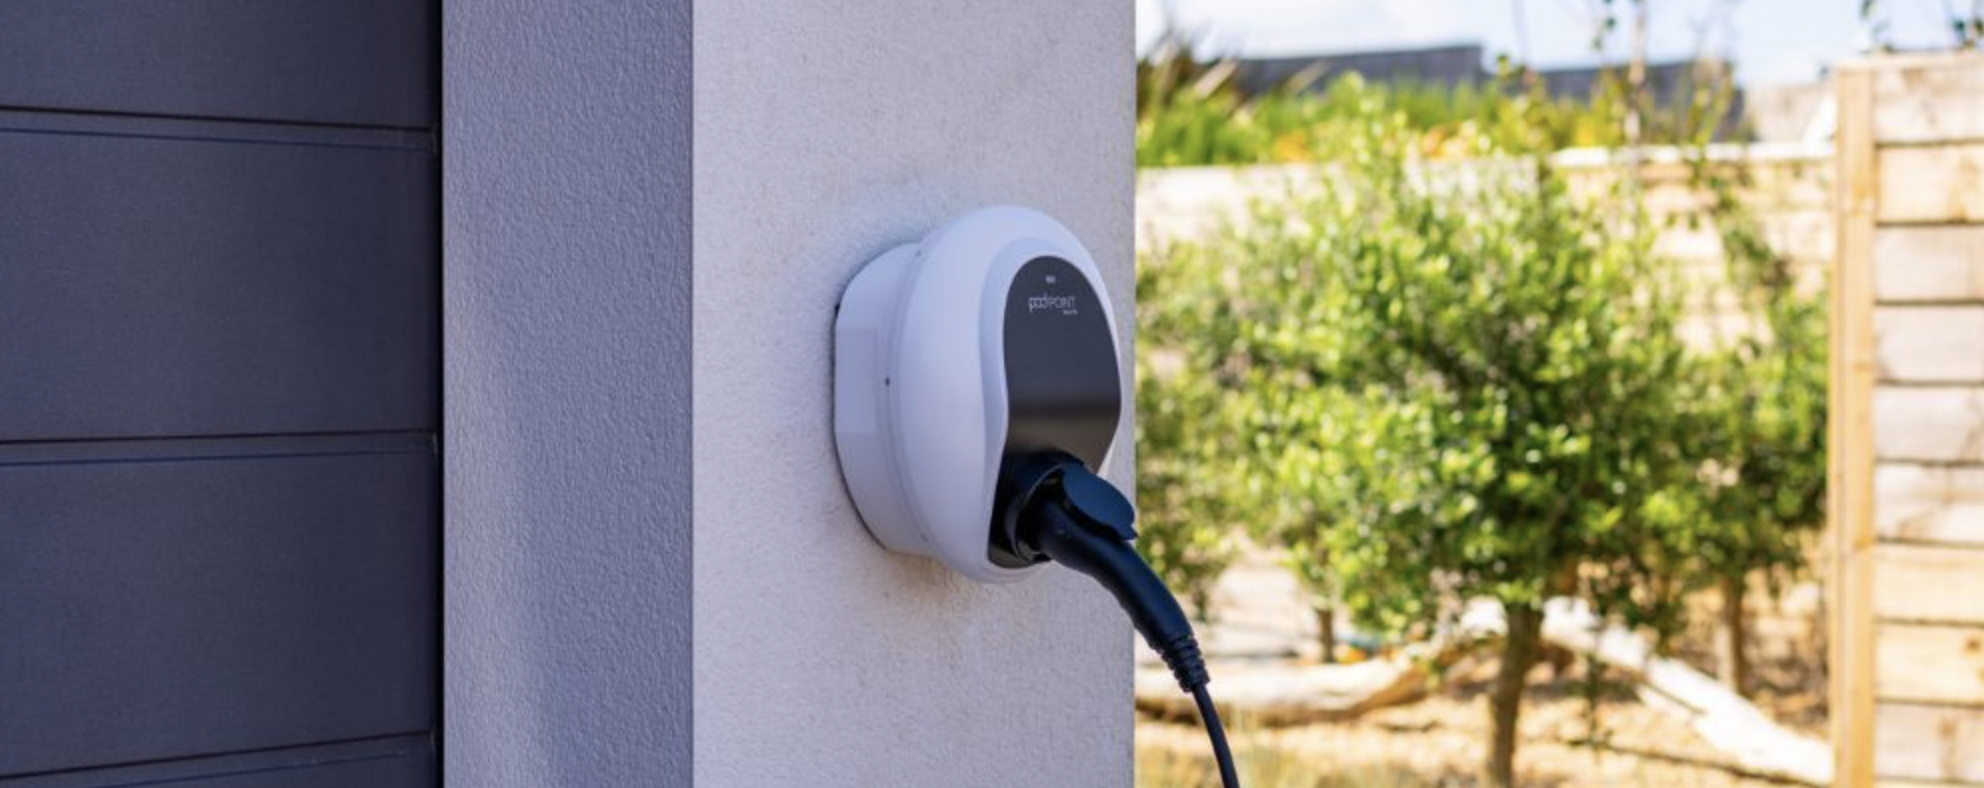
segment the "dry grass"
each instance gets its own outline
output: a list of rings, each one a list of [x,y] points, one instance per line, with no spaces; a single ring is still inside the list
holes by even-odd
[[[1236,741],[1236,762],[1242,782],[1248,788],[1430,788],[1431,784],[1402,768],[1358,767],[1334,772],[1325,764],[1310,761],[1303,754],[1251,739],[1244,742]],[[1166,746],[1145,746],[1145,730],[1140,729],[1136,758],[1136,785],[1140,788],[1218,788],[1217,773],[1209,756]]]
[[[1469,676],[1454,676],[1446,687],[1417,704],[1380,710],[1353,722],[1263,730],[1243,718],[1231,721],[1245,785],[1263,788],[1473,788],[1487,738],[1484,681],[1495,663],[1484,658]],[[1631,691],[1616,686],[1601,705],[1600,749],[1576,744],[1588,735],[1584,701],[1576,689],[1581,666],[1572,660],[1561,678],[1545,665],[1532,674],[1531,694],[1525,709],[1519,760],[1523,785],[1553,788],[1781,788],[1781,784],[1747,777],[1719,763],[1726,757],[1703,741],[1682,721],[1638,702]],[[1759,588],[1751,596],[1756,702],[1766,713],[1791,728],[1823,739],[1826,727],[1824,613],[1819,578],[1791,584],[1780,596]],[[1214,651],[1278,658],[1314,648],[1305,592],[1269,553],[1255,549],[1222,577],[1214,598],[1222,617],[1206,630]],[[1144,788],[1193,788],[1216,785],[1203,732],[1196,727],[1145,722],[1137,732],[1138,785]],[[1683,660],[1708,673],[1716,670],[1713,648],[1716,598],[1711,594],[1697,600],[1696,625],[1674,644]]]
[[[1266,729],[1235,719],[1233,740],[1244,784],[1252,788],[1474,788],[1487,734],[1482,681],[1462,679],[1418,704],[1381,710],[1353,722]],[[1536,674],[1523,722],[1520,762],[1522,784],[1547,788],[1781,788],[1781,784],[1746,777],[1720,764],[1721,756],[1681,723],[1615,689],[1601,703],[1601,748],[1577,744],[1587,736],[1586,706],[1569,677],[1552,679],[1545,668]],[[1203,732],[1194,726],[1145,722],[1137,731],[1137,785],[1141,788],[1198,788],[1217,785]]]

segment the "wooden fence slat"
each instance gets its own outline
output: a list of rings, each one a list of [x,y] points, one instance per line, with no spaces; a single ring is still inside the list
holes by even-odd
[[[1882,702],[1901,701],[1984,706],[1984,628],[1896,624],[1883,624],[1878,627],[1876,693]]]
[[[1875,390],[1872,404],[1877,427],[1874,437],[1874,449],[1880,459],[1932,462],[1984,462],[1984,389],[1955,386],[1916,387],[1883,387]]]
[[[1936,542],[1984,546],[1984,468],[1946,467],[1884,463],[1877,468],[1875,480],[1877,532],[1882,539],[1922,542]]]
[[[1936,306],[1880,307],[1875,310],[1875,328],[1880,379],[1886,381],[1946,383],[1984,383],[1984,305],[1976,306]]]
[[[1882,776],[1918,780],[1984,783],[1984,710],[1900,704],[1883,704],[1877,715],[1877,769]]]
[[[1874,125],[1876,138],[1883,143],[1920,143],[1951,140],[1984,139],[1984,71],[1976,57],[1953,57],[1939,63],[1926,63],[1910,68],[1890,68],[1876,72]]]
[[[1984,594],[1976,593],[1975,588],[1984,575],[1984,550],[1946,547],[1893,544],[1881,544],[1874,548],[1873,608],[1877,617],[1882,620],[1984,625]]]
[[[1937,147],[1884,149],[1878,153],[1878,171],[1879,197],[1877,219],[1884,223],[1960,223],[1984,221],[1984,143]]]
[[[1984,301],[1984,226],[1884,227],[1876,232],[1874,241],[1875,281],[1878,299],[1883,302],[1926,301]]]

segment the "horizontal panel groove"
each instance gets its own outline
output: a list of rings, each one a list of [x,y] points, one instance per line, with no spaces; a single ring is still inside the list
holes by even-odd
[[[1984,218],[1971,220],[1957,219],[1890,219],[1884,218],[1877,222],[1876,229],[1902,229],[1947,228],[1955,229],[1970,228],[1984,228]]]
[[[1893,459],[1881,458],[1878,463],[1882,466],[1886,466],[1940,470],[1984,470],[1984,462],[1959,460],[1950,461],[1898,458]]]
[[[1931,617],[1888,614],[1877,616],[1875,620],[1877,624],[1889,626],[1932,627],[1962,628],[1979,626],[1981,622],[1977,619],[1964,617],[1959,615]],[[1984,706],[1973,704],[1931,704],[1935,705],[1949,705],[1984,710]],[[1895,544],[1895,546],[1921,546],[1911,545]],[[1940,549],[1943,545],[1934,545]]]
[[[1956,702],[1910,697],[1904,694],[1893,695],[1881,694],[1876,698],[1882,705],[1905,705],[1931,711],[1941,711],[1961,714],[1968,713],[1984,713],[1984,703],[1974,702]],[[1931,622],[1925,623],[1882,621],[1881,626],[1901,626],[1927,628],[1944,628],[1950,625]],[[0,788],[12,788],[1,783]]]
[[[1884,536],[1877,539],[1877,544],[1904,547],[1928,548],[1966,553],[1984,553],[1984,544],[1940,539],[1908,537],[1888,537]]]
[[[269,435],[157,437],[129,439],[88,439],[45,441],[0,442],[0,467],[121,462],[156,462],[415,453],[436,453],[435,433],[415,431],[391,431]]]
[[[1874,788],[1984,788],[1984,783],[1957,782],[1887,777],[1880,777],[1874,784]]]
[[[1882,378],[1878,383],[1883,388],[1945,391],[1954,390],[1971,390],[1979,388],[1973,381],[1913,380],[1898,380]]]
[[[433,755],[433,737],[429,731],[408,731],[331,741],[230,752],[210,753],[74,769],[66,769],[0,776],[0,788],[128,788],[185,782],[190,779],[236,777],[309,768]]]
[[[372,149],[434,151],[435,137],[431,130],[394,127],[239,120],[138,114],[40,110],[0,106],[0,132],[22,134],[53,134],[100,137]]]
[[[1902,307],[1911,308],[1920,307],[1925,308],[1948,307],[1975,307],[1984,306],[1984,299],[1972,298],[1924,299],[1896,298],[1888,298],[1876,302],[1875,307],[1880,308],[1898,308]]]
[[[1984,788],[1984,783],[1943,781],[1933,780],[1922,780],[1888,777],[1880,777],[1874,784],[1874,788]]]
[[[1883,140],[1877,141],[1876,150],[1881,151],[1919,149],[1967,145],[1984,145],[1984,137],[1972,135],[1929,138]]]

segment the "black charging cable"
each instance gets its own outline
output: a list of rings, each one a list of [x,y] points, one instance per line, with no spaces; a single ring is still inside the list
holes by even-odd
[[[1050,559],[1096,580],[1115,597],[1145,641],[1161,656],[1184,692],[1192,695],[1209,736],[1224,788],[1240,788],[1228,741],[1208,689],[1209,675],[1192,627],[1177,600],[1133,547],[1135,510],[1120,492],[1071,455],[1049,453],[1013,463],[1014,474],[1003,490],[999,529],[995,529],[994,552],[1019,562],[1034,563]]]

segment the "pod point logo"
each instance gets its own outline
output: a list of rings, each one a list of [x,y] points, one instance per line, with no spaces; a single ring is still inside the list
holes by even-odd
[[[1076,296],[1045,293],[1031,296],[1026,300],[1029,314],[1044,312],[1058,312],[1063,315],[1074,315],[1078,313],[1078,300]]]

